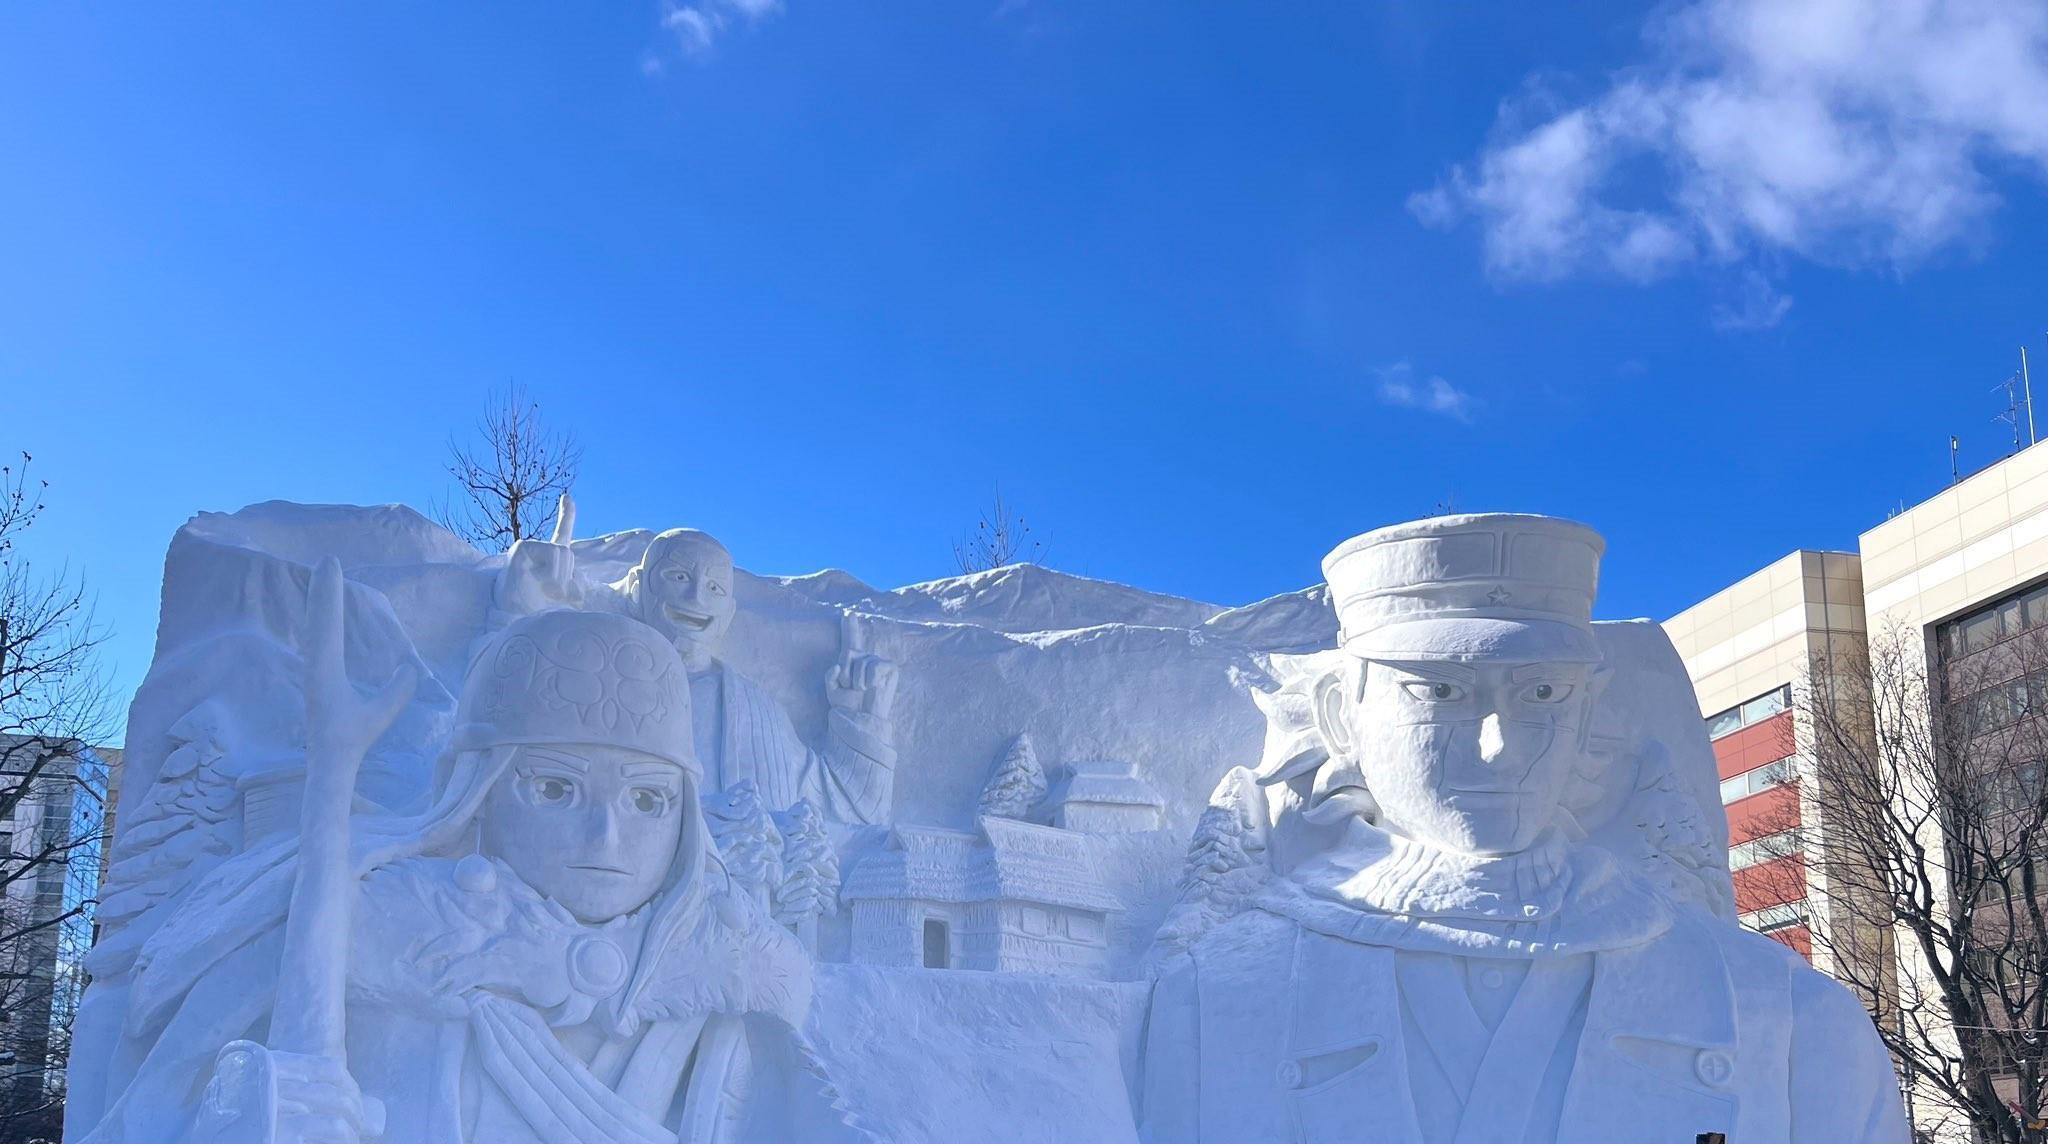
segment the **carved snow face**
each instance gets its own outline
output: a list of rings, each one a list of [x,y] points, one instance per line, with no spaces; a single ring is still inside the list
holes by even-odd
[[[670,762],[616,746],[519,746],[507,770],[487,797],[482,816],[482,849],[505,862],[536,891],[556,901],[582,921],[597,924],[639,909],[663,888],[677,854],[690,787],[684,769]]]
[[[699,533],[656,539],[647,553],[636,582],[641,621],[669,636],[691,671],[703,671],[715,657],[737,608],[733,593],[734,567],[729,553],[716,541]]]
[[[1578,664],[1465,664],[1446,662],[1374,663],[1362,664],[1364,681],[1355,702],[1345,695],[1346,685],[1336,678],[1317,692],[1318,722],[1335,754],[1356,761],[1384,826],[1392,832],[1448,850],[1477,854],[1510,854],[1525,849],[1556,820],[1594,688],[1591,670]]]

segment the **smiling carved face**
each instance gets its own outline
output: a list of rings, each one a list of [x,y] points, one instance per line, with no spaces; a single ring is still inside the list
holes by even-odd
[[[625,748],[598,745],[518,746],[506,772],[487,797],[482,816],[482,849],[505,863],[534,890],[555,901],[584,923],[602,923],[637,910],[660,892],[676,859],[687,799],[695,797],[685,770],[672,762]]]
[[[641,621],[668,636],[684,659],[686,668],[695,673],[707,669],[715,658],[737,607],[733,592],[734,568],[731,556],[721,544],[706,534],[688,530],[659,535],[651,544],[637,572],[634,584]]]

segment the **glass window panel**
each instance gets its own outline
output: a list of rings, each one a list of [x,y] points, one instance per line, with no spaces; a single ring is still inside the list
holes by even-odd
[[[1962,638],[1965,654],[1990,647],[1999,637],[1999,620],[1996,612],[1987,612],[1961,620]]]
[[[2048,586],[2043,586],[2028,593],[2021,601],[2024,610],[2026,626],[2031,629],[2048,625]]]
[[[1736,730],[1742,726],[1740,708],[1723,711],[1707,720],[1709,738],[1718,738]]]
[[[1745,703],[1742,709],[1742,722],[1746,725],[1754,724],[1770,717],[1784,710],[1786,706],[1786,696],[1784,690],[1780,689]]]
[[[1739,775],[1720,782],[1720,797],[1724,805],[1746,796],[1749,792],[1746,775]]]

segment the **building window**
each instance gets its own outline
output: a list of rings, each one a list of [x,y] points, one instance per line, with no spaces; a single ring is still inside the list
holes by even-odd
[[[1709,737],[1716,739],[1764,721],[1786,710],[1790,702],[1790,685],[1785,685],[1738,705],[1708,717],[1706,721]]]
[[[1793,771],[1793,759],[1788,756],[1723,780],[1720,784],[1721,801],[1726,805],[1777,786],[1792,782],[1796,777]]]
[[[1943,658],[1952,661],[1988,648],[2030,630],[2048,626],[2048,585],[2041,585],[2017,596],[1988,605],[1943,624],[1939,632],[1939,643]]]
[[[1784,831],[1753,839],[1730,847],[1729,858],[1731,871],[1738,870],[1797,855],[1800,849],[1795,831]]]
[[[1771,906],[1743,915],[1741,920],[1744,925],[1758,933],[1765,934],[1807,924],[1806,904],[1803,900]]]
[[[923,944],[922,954],[924,967],[942,969],[951,968],[949,930],[948,923],[942,919],[926,918],[923,922],[922,938]]]

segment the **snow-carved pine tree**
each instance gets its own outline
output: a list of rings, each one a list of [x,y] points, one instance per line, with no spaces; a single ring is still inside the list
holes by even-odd
[[[809,949],[815,950],[817,919],[837,913],[840,870],[836,852],[821,815],[808,800],[800,800],[776,819],[783,838],[782,865],[784,875],[774,894],[773,915],[777,921],[790,928]]]
[[[980,814],[1021,820],[1026,819],[1048,790],[1047,781],[1029,733],[1019,733],[995,764],[992,774],[980,796]]]
[[[1251,772],[1240,767],[1227,772],[1197,823],[1190,846],[1176,900],[1156,936],[1152,955],[1155,959],[1180,952],[1215,925],[1240,911],[1265,880],[1269,869],[1264,823],[1264,799]]]
[[[771,816],[762,803],[753,780],[742,780],[723,792],[708,796],[704,801],[707,820],[726,867],[736,886],[751,894],[764,909],[773,909],[775,892],[783,878],[782,860],[783,840]]]

